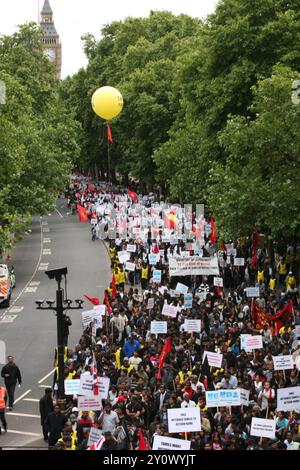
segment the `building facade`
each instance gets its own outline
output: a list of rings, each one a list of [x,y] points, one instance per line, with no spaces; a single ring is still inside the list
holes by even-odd
[[[40,26],[43,31],[43,46],[46,57],[55,65],[56,69],[56,75],[59,80],[61,77],[62,55],[62,47],[59,36],[56,30],[53,19],[53,12],[50,5],[49,0],[45,0],[44,5],[41,12],[40,22]]]

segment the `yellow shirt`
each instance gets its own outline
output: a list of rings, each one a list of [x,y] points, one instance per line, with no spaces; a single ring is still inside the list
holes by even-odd
[[[285,327],[281,327],[283,328],[280,328],[279,333],[279,335],[282,335],[284,333]],[[288,333],[291,333],[292,330],[290,326],[288,329]]]
[[[123,272],[122,270],[119,274],[119,283],[125,283],[126,279],[124,270]]]
[[[120,273],[118,269],[117,271],[116,269],[115,274],[116,285],[120,284],[121,280],[120,282]]]
[[[142,280],[143,279],[148,279],[148,268],[142,268],[141,273]]]
[[[284,263],[280,262],[279,267],[279,274],[282,275],[287,274],[287,268],[286,263]]]
[[[269,288],[273,290],[275,289],[276,283],[276,279],[271,278],[269,282]]]
[[[295,278],[292,274],[292,276],[288,276],[287,278],[286,285],[287,289],[292,288],[292,284],[293,285],[295,286],[296,282]]]
[[[257,282],[261,282],[260,281],[264,282],[264,272],[262,271],[258,271],[257,276]]]

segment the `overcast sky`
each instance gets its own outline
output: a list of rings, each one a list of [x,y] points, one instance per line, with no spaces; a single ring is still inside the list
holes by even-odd
[[[75,73],[80,67],[85,66],[87,62],[82,47],[81,36],[87,32],[93,33],[98,40],[102,26],[115,20],[121,20],[129,16],[142,17],[148,16],[150,10],[167,10],[176,14],[185,13],[194,17],[203,18],[214,11],[218,0],[103,0],[49,0],[54,14],[54,21],[62,42],[63,52],[62,77]],[[37,21],[38,15],[38,2],[41,10],[45,0],[0,0],[0,34],[11,34],[17,29],[17,25],[30,21]]]

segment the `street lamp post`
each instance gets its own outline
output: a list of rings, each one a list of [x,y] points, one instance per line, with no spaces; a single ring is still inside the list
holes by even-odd
[[[65,310],[75,310],[82,309],[83,300],[79,299],[76,299],[77,306],[73,307],[71,305],[73,300],[67,299],[64,300],[64,293],[61,286],[62,276],[66,277],[68,271],[66,267],[46,271],[46,273],[50,279],[54,279],[57,281],[56,300],[56,306],[54,300],[47,300],[48,307],[43,306],[44,300],[36,301],[37,309],[42,310],[53,310],[56,312],[57,320],[57,346],[58,368],[58,396],[61,400],[65,397],[64,388],[64,352],[63,335],[64,313]]]

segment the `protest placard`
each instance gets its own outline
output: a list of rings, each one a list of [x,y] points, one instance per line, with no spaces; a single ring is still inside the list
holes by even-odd
[[[219,277],[214,277],[213,281],[214,285],[214,286],[219,287],[223,287],[223,278]]]
[[[191,309],[193,304],[193,295],[189,293],[185,294],[184,295],[184,308],[189,309]]]
[[[118,253],[118,257],[121,264],[125,264],[130,258],[130,254],[126,251],[119,251]]]
[[[127,245],[127,249],[126,251],[133,253],[137,252],[136,251],[136,245],[134,244],[129,244]]]
[[[282,388],[278,388],[277,391],[277,411],[287,411],[300,410],[300,386],[296,386],[294,387]]]
[[[167,332],[167,321],[151,321],[151,333],[154,334],[166,334]]]
[[[176,408],[167,410],[168,424],[168,429],[169,433],[194,432],[202,431],[201,430],[200,409],[197,407],[191,407],[189,408]]]
[[[102,400],[100,396],[101,395],[95,395],[93,396],[78,396],[78,409],[81,411],[100,411],[102,408]]]
[[[222,390],[206,391],[206,406],[209,408],[213,407],[226,406],[240,406],[241,404],[240,393],[240,389],[234,389],[232,390]]]
[[[286,370],[293,369],[293,359],[292,355],[284,355],[280,356],[272,356],[274,366],[274,370]]]
[[[156,265],[160,260],[160,255],[158,254],[153,254],[153,253],[148,255],[149,263],[151,265]]]
[[[133,272],[134,270],[135,272],[135,263],[132,263],[127,261],[125,265],[125,270]]]
[[[191,442],[187,440],[173,438],[156,435],[155,434],[154,438],[152,450],[184,450],[182,451],[190,450],[191,444]]]
[[[84,330],[92,321],[93,323],[94,317],[95,312],[94,310],[95,309],[83,312],[82,313],[82,323]]]
[[[92,375],[88,372],[84,373],[80,376],[80,383],[78,393],[78,395],[88,396],[92,396],[93,394],[93,375]]]
[[[181,294],[186,294],[188,291],[188,286],[185,285],[181,283],[177,283],[175,290],[178,292],[183,293]]]
[[[248,337],[252,337],[252,335],[248,334],[241,334],[240,337],[240,344],[241,350],[244,350],[246,352],[251,352],[251,349],[250,349],[245,346],[246,342],[246,340]]]
[[[207,357],[209,366],[219,368],[221,368],[222,364],[223,354],[216,353],[208,351],[205,351],[203,357],[203,362],[204,362],[206,355]]]
[[[101,436],[102,436],[103,432],[102,430],[95,427],[91,427],[90,429],[88,441],[87,446],[88,448],[91,444],[96,443],[97,443]]]
[[[110,381],[109,377],[98,377],[98,393],[100,398],[106,400],[108,396]]]
[[[65,392],[66,395],[77,395],[79,391],[80,381],[80,379],[75,379],[73,380],[64,380],[64,384]]]
[[[260,335],[256,335],[254,336],[250,336],[245,339],[245,347],[250,351],[257,349],[262,349],[263,347],[262,340],[262,336]]]
[[[192,333],[190,332],[195,332],[199,333],[201,330],[201,320],[187,319],[185,319],[184,322],[184,330],[187,332]]]
[[[175,257],[169,256],[169,275],[172,276],[198,275],[219,275],[218,257],[205,258],[201,258],[198,256],[188,256],[190,257],[174,256]]]
[[[275,418],[274,420],[259,418],[254,418],[253,416],[251,423],[251,429],[250,434],[251,436],[262,437],[266,437],[270,439],[275,439],[275,426],[276,428]]]
[[[155,270],[153,271],[153,275],[152,282],[155,283],[159,283],[157,284],[161,283],[161,270]]]
[[[154,298],[149,298],[147,302],[147,307],[145,307],[149,310],[153,309],[154,305]]]
[[[295,333],[297,338],[299,338],[300,336],[300,325],[296,325],[295,328]]]
[[[95,315],[97,313],[98,313],[102,316],[105,316],[106,312],[106,307],[103,303],[103,305],[94,306]]]
[[[250,287],[245,289],[246,295],[246,296],[250,298],[255,297],[259,297],[260,293],[259,287]]]
[[[249,401],[250,391],[242,388],[239,389],[240,393],[240,399],[241,405],[248,406],[249,406]]]
[[[243,258],[234,258],[234,266],[244,266],[245,262],[245,259]]]
[[[162,315],[169,316],[175,318],[176,318],[178,311],[176,306],[172,306],[164,303],[162,311]]]

